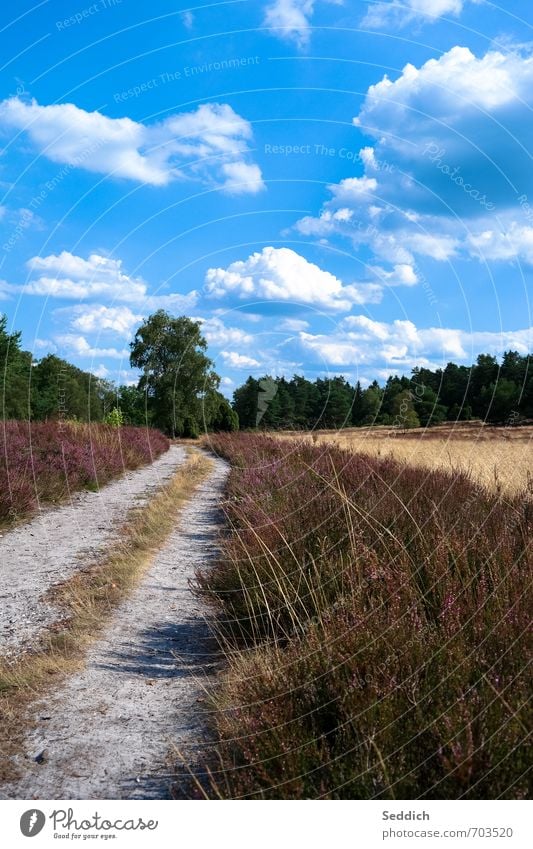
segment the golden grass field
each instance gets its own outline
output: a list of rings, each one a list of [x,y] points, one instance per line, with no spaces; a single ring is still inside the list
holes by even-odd
[[[311,440],[316,443],[330,443],[347,450],[366,453],[374,456],[389,457],[431,469],[438,468],[453,472],[457,470],[469,473],[475,483],[506,495],[526,491],[533,494],[533,426],[499,428],[479,423],[442,424],[430,429],[417,428],[405,431],[396,430],[387,426],[352,428],[336,431],[315,431],[311,433],[288,432],[272,434],[278,437]]]

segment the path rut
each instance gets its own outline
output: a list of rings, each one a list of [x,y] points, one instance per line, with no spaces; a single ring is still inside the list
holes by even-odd
[[[32,799],[169,799],[174,778],[169,775],[167,759],[172,746],[192,752],[205,741],[199,700],[215,663],[214,645],[202,602],[191,592],[189,580],[216,552],[216,542],[221,520],[220,502],[227,473],[227,463],[217,459],[213,469],[181,512],[178,525],[167,540],[133,594],[120,604],[109,627],[88,652],[85,668],[68,679],[54,694],[36,703],[34,715],[36,727],[26,738],[25,752],[16,759],[21,778],[2,789],[3,798]]]
[[[132,507],[146,503],[158,487],[169,481],[179,465],[185,460],[186,452],[182,446],[172,446],[169,450],[150,465],[128,473],[97,491],[74,494],[68,504],[55,508],[49,508],[29,522],[18,528],[6,532],[0,539],[0,656],[4,657],[18,653],[37,638],[44,628],[54,623],[61,614],[51,601],[42,598],[48,589],[72,576],[81,567],[90,564],[118,537],[120,528]]]

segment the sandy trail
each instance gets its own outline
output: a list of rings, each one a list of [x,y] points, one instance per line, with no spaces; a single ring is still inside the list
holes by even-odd
[[[192,753],[205,741],[198,701],[214,663],[214,646],[202,603],[193,595],[188,584],[197,567],[202,567],[216,551],[216,539],[221,519],[219,505],[228,469],[224,461],[214,460],[214,468],[180,513],[179,523],[154,560],[138,587],[118,608],[109,627],[89,651],[84,670],[70,677],[55,693],[38,702],[33,710],[37,728],[26,737],[25,751],[15,763],[23,777],[0,790],[4,798],[81,799],[124,799],[169,798],[171,782],[166,758],[173,745]],[[44,749],[45,757],[34,760]]]
[[[130,509],[149,500],[157,488],[168,481],[185,458],[185,448],[174,446],[150,465],[131,472],[101,488],[98,492],[75,493],[69,503],[61,507],[46,509],[42,514],[20,527],[5,533],[0,539],[0,656],[6,656],[20,652],[28,644],[35,641],[43,629],[56,621],[61,614],[50,601],[40,598],[50,587],[72,576],[81,567],[90,564],[114,540]]]

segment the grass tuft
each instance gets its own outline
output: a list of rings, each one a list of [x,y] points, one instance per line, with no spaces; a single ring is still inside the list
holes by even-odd
[[[109,425],[51,421],[43,422],[4,421],[0,428],[0,528],[7,527],[32,516],[42,504],[58,503],[68,499],[72,492],[84,489],[95,491],[112,479],[129,470],[133,470],[152,461],[169,448],[170,442],[161,432],[147,428],[133,427],[116,428]]]
[[[347,452],[331,446],[244,434],[213,438],[213,448],[232,462],[226,505],[229,532],[222,541],[222,557],[208,570],[198,575],[199,589],[219,610],[220,636],[227,649],[228,668],[213,698],[214,723],[219,742],[211,767],[213,795],[235,798],[372,798],[391,799],[524,798],[528,793],[526,748],[528,689],[530,552],[533,504],[528,491],[504,497],[474,483],[468,473],[421,469],[395,460]]]

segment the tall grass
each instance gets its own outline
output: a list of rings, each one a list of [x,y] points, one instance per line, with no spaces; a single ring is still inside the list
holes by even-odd
[[[397,428],[377,427],[344,429],[336,431],[317,431],[307,434],[277,432],[275,436],[279,439],[305,439],[316,444],[330,444],[345,450],[394,459],[430,469],[439,469],[450,472],[461,471],[466,472],[481,486],[510,495],[523,492],[528,487],[533,493],[533,428],[527,426],[499,428],[473,422],[414,429],[403,431]]]
[[[169,440],[158,431],[134,427],[115,428],[107,425],[51,422],[43,423],[32,423],[21,421],[5,421],[0,423],[0,524],[5,525],[29,516],[36,511],[41,503],[61,501],[75,490],[97,488],[127,470],[135,469],[151,461],[169,448]]]
[[[208,571],[198,575],[199,586],[220,612],[220,635],[228,650],[228,669],[216,694],[214,715],[219,741],[213,792],[232,797],[294,798],[517,798],[527,794],[526,728],[528,645],[528,545],[533,517],[533,506],[528,496],[503,499],[476,486],[466,474],[450,475],[332,448],[244,435],[215,437],[212,447],[232,462],[226,509],[230,531],[222,541],[222,556]]]

